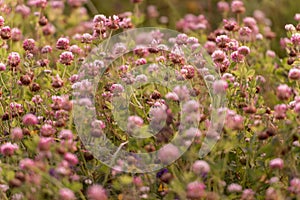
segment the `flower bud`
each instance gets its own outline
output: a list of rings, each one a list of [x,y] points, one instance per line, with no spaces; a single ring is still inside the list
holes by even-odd
[[[29,51],[30,51],[34,50],[35,46],[35,40],[31,39],[26,39],[25,41],[24,39],[23,46],[24,50]]]
[[[206,161],[202,160],[199,160],[195,162],[192,167],[192,171],[196,174],[199,175],[204,176],[210,171],[210,167],[208,163]]]
[[[23,118],[23,124],[28,126],[33,125],[39,124],[37,123],[39,122],[36,116],[30,113],[28,114],[26,114]]]
[[[56,48],[62,50],[67,50],[69,47],[69,42],[70,44],[69,39],[65,38],[59,38],[56,44]]]
[[[205,188],[206,188],[205,184],[197,181],[193,182],[192,182],[188,184],[186,189],[187,191],[186,190],[187,196],[187,198],[194,199],[201,199],[205,197]]]
[[[269,162],[269,165],[271,169],[283,169],[284,165],[284,161],[280,158],[276,158],[272,160]]]
[[[61,188],[59,191],[59,200],[75,200],[76,198],[73,191],[67,188]]]
[[[173,161],[174,161],[179,157],[180,153],[177,147],[172,144],[167,144],[158,151],[158,157],[162,163],[168,164]]]
[[[95,184],[91,186],[87,189],[87,194],[88,200],[106,200],[108,199],[106,193],[105,189],[102,186]]]
[[[9,142],[7,143],[5,143],[0,146],[0,153],[5,156],[12,156],[17,149],[18,149],[18,145],[17,144],[13,144]]]
[[[6,27],[1,28],[1,32],[0,33],[1,37],[3,40],[7,40],[11,38],[11,30],[9,26],[4,26]]]
[[[231,9],[233,13],[244,13],[245,11],[244,3],[242,1],[238,0],[233,0],[235,1],[232,1],[231,5]]]

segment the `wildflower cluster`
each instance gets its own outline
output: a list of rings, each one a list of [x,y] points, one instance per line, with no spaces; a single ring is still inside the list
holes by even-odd
[[[256,10],[250,16],[242,0],[220,1],[214,9],[223,15],[222,23],[213,31],[210,23],[211,19],[202,14],[187,14],[177,21],[176,28],[181,34],[169,35],[159,28],[146,34],[132,35],[109,46],[113,35],[123,31],[132,30],[144,20],[153,20],[161,15],[155,5],[147,6],[147,15],[141,15],[139,8],[143,0],[132,0],[135,11],[106,16],[102,14],[89,16],[89,0],[30,0],[26,1],[0,0],[0,165],[0,199],[24,199],[37,200],[41,199],[90,200],[125,199],[236,199],[248,200],[255,199],[300,199],[300,176],[299,172],[300,128],[300,14],[295,14],[294,23],[285,25],[286,37],[280,39],[280,46],[286,50],[286,57],[280,58],[270,47],[270,43],[277,35],[272,30],[270,21],[262,11]],[[199,158],[198,151],[208,145],[207,141],[218,141],[205,158]],[[102,146],[107,141],[117,147],[115,152],[127,151],[126,156],[120,157]],[[164,28],[168,23],[168,18],[161,16],[159,22]],[[224,113],[224,125],[214,122]],[[74,121],[87,125],[82,129],[76,127]],[[82,113],[97,113],[94,119]],[[147,169],[145,174],[138,173],[140,169]],[[220,96],[228,98],[225,105]],[[98,48],[101,42],[106,49]],[[223,105],[215,110],[215,104]],[[84,138],[78,135],[84,132]],[[92,80],[97,80],[96,87]]]

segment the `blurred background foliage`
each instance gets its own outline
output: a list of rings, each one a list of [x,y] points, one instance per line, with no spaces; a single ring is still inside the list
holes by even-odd
[[[140,12],[146,13],[148,5],[155,5],[159,11],[160,17],[164,16],[168,17],[169,21],[167,24],[167,28],[175,29],[177,21],[187,13],[200,14],[205,14],[211,25],[211,30],[216,29],[222,19],[222,14],[218,12],[217,7],[218,0],[144,0],[139,6]],[[247,9],[244,16],[252,16],[254,11],[258,9],[262,11],[266,14],[266,17],[270,19],[272,23],[272,29],[277,35],[276,39],[273,40],[271,48],[281,57],[285,55],[285,51],[281,49],[279,43],[280,37],[286,36],[284,28],[285,24],[295,22],[293,18],[295,14],[300,12],[300,0],[244,0]],[[128,11],[133,11],[135,5],[131,3],[131,0],[89,0],[95,5],[94,14],[96,12],[107,15],[111,15]],[[152,20],[146,20],[140,26],[151,26],[156,25]]]

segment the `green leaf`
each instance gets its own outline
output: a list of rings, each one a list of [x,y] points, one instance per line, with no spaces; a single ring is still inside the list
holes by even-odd
[[[124,176],[119,177],[120,183],[124,185],[128,185],[132,183],[132,178],[131,177],[127,175],[122,175]]]
[[[113,108],[112,104],[108,101],[105,101],[105,103],[108,108],[108,109],[112,110]]]
[[[255,70],[254,69],[250,69],[247,73],[247,77],[253,77],[255,74]]]
[[[122,188],[119,181],[115,180],[112,185],[113,188],[117,190],[120,190]]]
[[[32,152],[35,152],[36,150],[37,145],[39,138],[37,135],[33,135],[31,139],[28,139],[23,141],[27,149]]]
[[[80,191],[82,188],[83,187],[82,184],[78,182],[75,182],[70,185],[70,189],[76,192]]]
[[[236,62],[232,62],[229,67],[229,69],[233,69],[236,65],[237,63]]]
[[[12,180],[15,176],[15,172],[13,171],[7,171],[6,170],[5,175],[7,179],[8,180]]]
[[[137,25],[142,24],[145,20],[145,16],[146,15],[142,14],[139,16],[132,16],[131,19],[133,23],[133,24]]]

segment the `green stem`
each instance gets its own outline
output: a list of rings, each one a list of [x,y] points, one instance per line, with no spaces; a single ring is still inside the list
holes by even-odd
[[[5,83],[4,84],[3,78],[1,72],[0,74],[0,78],[3,85],[6,91],[8,91],[8,90]]]
[[[139,5],[137,4],[135,4],[134,9],[134,16],[139,17],[140,17]]]
[[[110,167],[111,166],[113,165],[118,154],[122,147],[128,143],[128,141],[121,143],[117,150],[114,154],[110,163]],[[102,184],[104,186],[106,183],[107,182],[109,173],[106,173],[105,178]]]
[[[62,80],[64,78],[66,71],[67,66],[65,64],[64,66],[64,70],[62,76]]]
[[[95,6],[91,0],[88,0],[87,2],[87,6],[94,16],[95,15],[99,13],[96,6]]]
[[[88,174],[87,170],[85,170],[85,168],[87,165],[85,158],[82,152],[83,151],[80,151],[80,155],[82,158],[84,166],[81,165],[81,168],[85,175],[88,176],[89,176],[89,172]]]
[[[79,193],[80,197],[82,200],[86,200],[85,196],[84,195],[80,189]]]
[[[3,199],[4,197],[4,200],[8,200],[8,199],[5,193],[1,191],[1,195]]]
[[[102,51],[107,51],[108,47],[110,43],[110,41],[112,34],[113,31],[110,31],[109,36],[107,40],[107,42],[105,46],[105,49]]]
[[[175,4],[170,0],[165,0],[165,1],[171,9],[173,11],[172,15],[173,13],[176,17],[178,19],[181,17],[178,11],[174,5],[177,5]]]
[[[237,24],[240,25],[240,14],[237,14]]]

